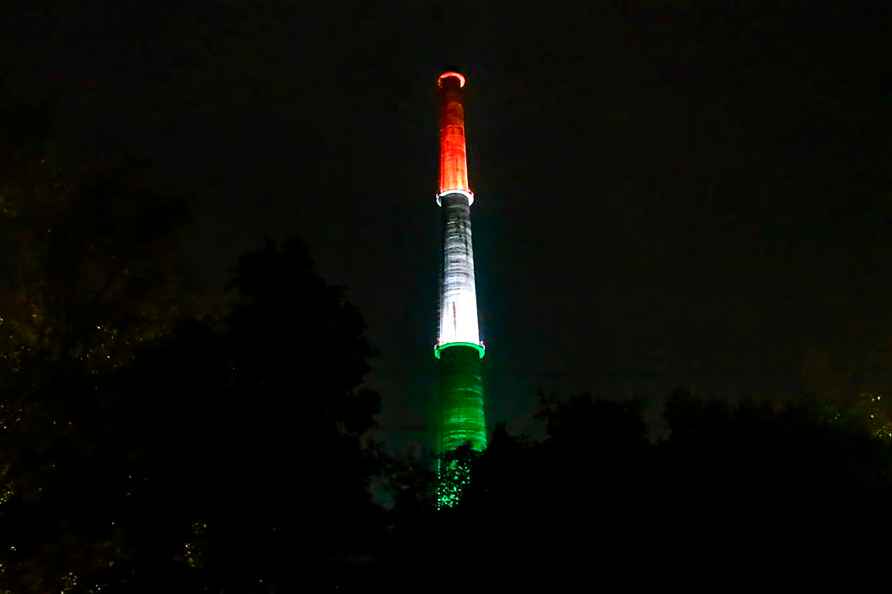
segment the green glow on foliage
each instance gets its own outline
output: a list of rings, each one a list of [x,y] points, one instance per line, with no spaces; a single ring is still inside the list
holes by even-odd
[[[471,468],[469,460],[453,459],[438,462],[437,473],[437,487],[436,506],[437,510],[455,507],[459,503],[463,491],[471,482]]]
[[[485,347],[483,344],[470,342],[450,342],[437,345],[434,349],[434,354],[436,359],[441,359],[441,352],[446,349],[454,347],[471,347],[478,351],[480,359],[483,359],[485,355]]]

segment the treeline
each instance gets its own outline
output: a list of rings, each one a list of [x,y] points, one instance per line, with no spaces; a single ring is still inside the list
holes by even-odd
[[[859,550],[858,564],[869,563],[872,538],[888,530],[887,508],[892,491],[892,442],[874,433],[873,409],[857,405],[843,410],[808,397],[782,402],[745,401],[734,405],[677,391],[667,398],[663,414],[669,432],[655,439],[648,430],[640,401],[618,402],[584,395],[544,404],[539,414],[547,429],[544,440],[529,440],[496,428],[487,451],[478,457],[469,451],[456,454],[471,465],[473,479],[460,505],[453,509],[434,513],[407,494],[395,511],[398,554],[388,559],[383,574],[396,575],[399,566],[416,576],[437,575],[444,592],[469,582],[492,587],[572,591],[582,585],[616,583],[631,587],[691,586],[703,578],[716,585],[777,576],[849,567],[850,555]],[[430,503],[430,489],[419,494]]]

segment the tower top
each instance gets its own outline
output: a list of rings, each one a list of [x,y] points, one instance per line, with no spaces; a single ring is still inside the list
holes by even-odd
[[[451,194],[459,194],[466,197],[470,206],[474,200],[474,195],[469,186],[467,167],[463,96],[463,89],[467,82],[464,75],[455,70],[446,70],[437,77],[437,85],[440,97],[440,116],[439,120],[440,136],[440,156],[439,189],[437,196],[437,204],[442,205],[441,197]]]
[[[458,79],[459,87],[462,88],[466,85],[466,77],[462,74],[456,71],[450,71],[446,71],[439,75],[437,82],[437,86],[441,88],[443,87],[446,80],[451,79]]]

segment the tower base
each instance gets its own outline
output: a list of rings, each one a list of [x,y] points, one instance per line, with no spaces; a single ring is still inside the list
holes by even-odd
[[[484,409],[484,395],[482,379],[482,362],[478,348],[474,345],[455,344],[439,350],[440,386],[440,420],[437,439],[437,509],[452,507],[459,502],[463,490],[470,482],[471,465],[473,457],[486,449],[487,438]]]

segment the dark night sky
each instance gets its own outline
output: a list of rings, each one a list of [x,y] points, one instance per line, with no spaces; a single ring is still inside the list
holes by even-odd
[[[8,87],[25,100],[57,97],[55,157],[63,164],[126,153],[150,158],[159,187],[191,196],[197,215],[186,250],[202,285],[218,286],[235,257],[265,236],[303,235],[327,278],[349,287],[351,298],[363,311],[380,354],[369,380],[384,396],[383,430],[407,438],[421,425],[433,384],[438,230],[434,78],[444,64],[460,65],[470,76],[467,114],[482,333],[486,342],[490,417],[523,427],[538,389],[652,396],[683,384],[724,397],[888,385],[883,369],[892,369],[892,286],[887,263],[892,261],[892,91],[889,11],[880,3],[734,2],[624,2],[597,9],[580,5],[460,2],[326,3],[312,6],[296,1],[107,2],[29,2],[4,21],[0,53]]]

